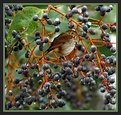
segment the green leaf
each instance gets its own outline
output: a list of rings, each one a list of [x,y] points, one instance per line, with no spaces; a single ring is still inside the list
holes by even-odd
[[[98,22],[100,20],[93,18],[90,17],[89,20],[91,22]]]
[[[101,47],[100,48],[99,46],[98,51],[100,51],[100,53],[106,55],[106,56],[110,56],[111,54],[110,49],[109,49],[105,46]]]
[[[17,42],[16,41],[12,36],[12,34],[11,34],[13,30],[15,30],[21,34],[22,36],[23,37],[27,35],[32,34],[34,32],[38,25],[38,22],[34,22],[33,20],[33,16],[36,15],[38,15],[40,18],[43,11],[43,9],[40,9],[36,7],[24,7],[24,9],[16,14],[16,16],[14,17],[8,32],[8,35],[7,40],[9,44],[8,50],[12,47],[10,46],[15,46],[13,45]]]
[[[42,9],[45,9],[49,6],[47,5],[33,5],[31,6],[35,7]],[[27,7],[31,5],[24,5],[22,6]]]

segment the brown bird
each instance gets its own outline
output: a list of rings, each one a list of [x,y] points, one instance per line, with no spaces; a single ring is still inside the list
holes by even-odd
[[[73,53],[73,51],[75,47],[75,45],[78,39],[77,40],[78,35],[76,31],[72,30],[69,30],[65,32],[60,34],[60,35],[55,38],[54,38],[53,42],[52,42],[50,47],[45,51],[45,55],[52,51],[53,50],[57,49],[56,50],[56,52],[61,56],[68,56],[72,51]]]

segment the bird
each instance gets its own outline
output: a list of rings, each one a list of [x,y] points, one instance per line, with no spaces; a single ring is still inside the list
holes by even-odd
[[[60,56],[67,56],[72,53],[74,49],[78,39],[78,35],[76,31],[74,30],[67,30],[67,31],[62,33],[56,37],[55,37],[50,46],[45,52],[45,56],[46,55],[50,52],[56,49],[56,51],[59,55]],[[40,60],[42,58],[41,56]]]

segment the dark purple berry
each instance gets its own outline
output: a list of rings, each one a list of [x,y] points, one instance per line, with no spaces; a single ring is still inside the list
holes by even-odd
[[[81,10],[82,10],[82,12],[83,14],[86,10],[87,12],[87,6],[83,6]]]
[[[33,17],[33,21],[37,21],[39,19],[38,16],[39,15],[34,15]]]
[[[90,51],[94,53],[97,49],[98,48],[94,45],[93,44],[90,48]]]
[[[48,43],[48,37],[44,37],[44,43]]]
[[[47,13],[43,13],[43,16],[42,17],[46,19],[48,18],[48,14]]]
[[[41,39],[37,39],[36,42],[37,45],[41,45],[42,43]]]
[[[108,28],[107,24],[103,24],[102,27],[103,30],[106,30]]]

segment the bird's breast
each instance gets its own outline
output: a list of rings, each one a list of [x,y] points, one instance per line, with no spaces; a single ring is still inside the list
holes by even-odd
[[[61,47],[61,53],[65,56],[69,55],[73,50],[75,47],[75,43],[76,43],[74,39],[73,38],[64,43]]]

